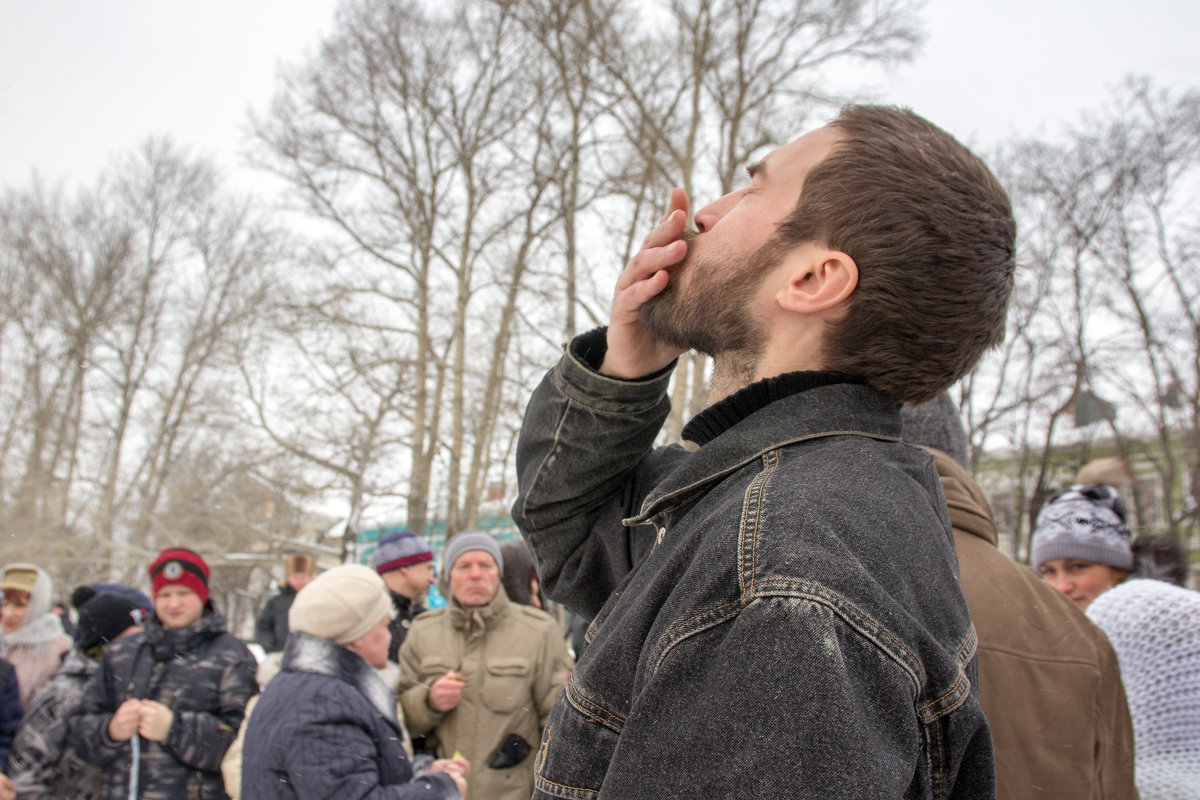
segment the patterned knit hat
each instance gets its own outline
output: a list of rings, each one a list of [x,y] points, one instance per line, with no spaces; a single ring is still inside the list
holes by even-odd
[[[1130,546],[1130,531],[1125,522],[1125,509],[1113,487],[1098,485],[1070,487],[1051,498],[1040,512],[1032,539],[1032,562],[1035,570],[1047,561],[1059,558],[1068,558],[1103,564],[1127,571],[1133,569],[1134,559]]]
[[[400,568],[433,560],[434,556],[430,546],[424,538],[410,530],[403,529],[389,532],[382,537],[371,557],[373,568],[381,575]]]
[[[1134,727],[1136,781],[1142,798],[1161,800],[1183,800],[1196,797],[1200,781],[1200,593],[1155,580],[1131,579],[1101,594],[1088,607],[1085,614],[1105,632],[1116,653]]]
[[[156,597],[162,588],[169,585],[178,585],[186,587],[196,593],[203,602],[207,602],[209,595],[208,588],[209,568],[203,558],[190,549],[179,547],[163,549],[149,568],[149,573],[152,583],[152,596]]]

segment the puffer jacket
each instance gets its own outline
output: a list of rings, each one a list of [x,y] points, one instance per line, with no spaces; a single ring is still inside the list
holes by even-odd
[[[175,800],[179,798],[222,800],[226,797],[219,765],[241,722],[247,701],[258,690],[255,679],[256,661],[244,643],[226,631],[223,617],[209,605],[203,618],[193,627],[164,630],[156,617],[148,621],[143,632],[112,643],[84,694],[80,717],[71,740],[83,759],[103,769],[105,778],[101,799],[112,800],[129,797],[132,751],[131,741],[113,741],[106,728],[117,708],[129,698],[157,700],[171,708],[175,715],[165,742],[153,742],[139,736],[140,755],[138,777],[142,800]]]
[[[452,777],[433,771],[416,777],[402,745],[404,733],[396,712],[396,694],[360,656],[328,640],[297,632],[290,635],[284,651],[281,672],[265,687],[247,723],[245,734],[241,797],[256,800],[321,800],[335,797],[341,800],[462,800]]]
[[[512,514],[535,554],[547,594],[593,620],[585,652],[548,720],[537,757],[535,798],[650,800],[702,797],[974,800],[995,795],[992,743],[978,700],[976,637],[959,584],[946,502],[930,454],[900,441],[900,411],[886,396],[852,377],[828,372],[795,372],[754,383],[704,410],[684,432],[699,448],[654,447],[668,408],[669,370],[640,380],[616,380],[596,372],[606,348],[603,329],[579,337],[534,393],[526,412],[517,451],[519,494]]]
[[[452,606],[423,613],[414,620],[399,654],[401,703],[411,735],[434,734],[439,757],[448,758],[459,752],[471,763],[467,800],[528,800],[533,790],[533,752],[515,765],[497,769],[488,766],[508,735],[515,733],[536,749],[545,720],[573,666],[558,624],[548,614],[536,609],[511,603],[501,589],[488,605],[465,610],[452,600]],[[448,713],[435,712],[428,704],[429,685],[449,671],[456,671],[467,679],[460,704]]]
[[[982,492],[966,470],[945,453],[931,448],[947,500],[965,597],[979,636],[980,701],[994,738],[998,800],[1128,800],[1135,798],[1133,732],[1116,656],[1104,633],[1067,598],[1038,577],[1030,568],[1015,562],[997,550],[997,534],[991,510]]]
[[[102,769],[82,760],[68,742],[70,724],[78,712],[83,693],[90,679],[99,668],[99,663],[85,655],[76,647],[69,652],[57,674],[36,693],[16,737],[10,759],[10,775],[18,796],[24,800],[55,800],[68,797],[84,800],[93,800],[99,796],[103,780]]]

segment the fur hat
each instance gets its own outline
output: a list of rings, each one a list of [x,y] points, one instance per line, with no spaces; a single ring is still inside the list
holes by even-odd
[[[315,564],[314,560],[311,556],[304,554],[294,554],[287,557],[285,564],[286,574],[289,575],[300,573],[310,575],[315,574]]]
[[[170,585],[180,585],[195,592],[205,604],[209,596],[208,588],[209,568],[203,558],[190,549],[180,547],[164,548],[148,569],[152,584],[152,596],[156,597],[163,587]]]
[[[434,555],[427,541],[415,532],[407,529],[389,532],[382,537],[371,557],[373,567],[380,575],[400,568],[434,560]]]
[[[102,593],[94,596],[80,607],[76,637],[81,649],[86,652],[108,644],[131,627],[141,624],[143,619],[142,612],[137,603],[119,595]]]
[[[395,611],[384,581],[376,572],[365,566],[352,564],[334,567],[315,578],[297,594],[290,608],[288,619],[290,631],[296,631],[344,645],[362,638],[384,618],[394,619]]]
[[[479,530],[468,530],[459,533],[452,537],[446,546],[444,561],[444,572],[448,575],[457,559],[466,552],[481,550],[490,554],[495,561],[500,572],[503,573],[504,565],[503,557],[497,542],[490,534]]]
[[[1068,558],[1103,564],[1122,570],[1133,570],[1134,558],[1130,545],[1130,531],[1125,522],[1125,510],[1115,490],[1110,485],[1071,486],[1051,498],[1040,512],[1033,535],[1031,548],[1032,562],[1035,570],[1047,561],[1058,558]]]

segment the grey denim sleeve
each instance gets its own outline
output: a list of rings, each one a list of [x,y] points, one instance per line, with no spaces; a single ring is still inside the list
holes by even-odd
[[[606,377],[593,370],[578,355],[580,342],[595,342],[603,330],[581,335],[535,390],[528,405],[517,448],[519,493],[511,514],[535,553],[539,575],[548,595],[590,620],[653,543],[653,531],[627,528],[621,521],[636,514],[646,493],[686,452],[680,447],[653,448],[654,441],[670,409],[667,391],[670,369],[641,381],[624,381]]]

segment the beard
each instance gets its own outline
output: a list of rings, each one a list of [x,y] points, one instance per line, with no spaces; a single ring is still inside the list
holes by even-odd
[[[667,286],[662,292],[644,303],[639,312],[639,320],[643,328],[654,338],[673,347],[698,351],[714,358],[727,357],[753,361],[760,355],[766,340],[766,333],[752,312],[752,303],[766,273],[780,262],[783,253],[772,241],[762,245],[746,259],[726,255],[692,258],[692,244],[698,234],[688,229],[682,237],[689,246],[688,256],[673,270]],[[684,286],[683,276],[690,271],[690,281]]]

